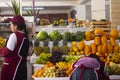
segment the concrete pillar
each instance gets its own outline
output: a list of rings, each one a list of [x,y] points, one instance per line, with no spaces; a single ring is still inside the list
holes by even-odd
[[[92,15],[92,19],[98,19],[96,20],[105,19],[105,0],[91,0],[91,8],[92,12],[91,10]]]
[[[77,13],[76,18],[82,20],[86,20],[86,5],[77,5],[76,8]]]

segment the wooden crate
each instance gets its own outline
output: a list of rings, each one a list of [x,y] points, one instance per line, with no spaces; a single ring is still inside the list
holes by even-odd
[[[91,22],[90,30],[93,31],[97,28],[101,28],[102,29],[106,32],[110,32],[111,28],[111,23],[109,22],[93,22],[92,24]]]

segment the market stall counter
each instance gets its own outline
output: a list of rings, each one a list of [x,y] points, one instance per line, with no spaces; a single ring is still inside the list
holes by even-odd
[[[65,77],[53,78],[37,78],[33,77],[34,80],[69,80],[69,77]],[[110,80],[120,80],[120,75],[111,75],[110,78]]]

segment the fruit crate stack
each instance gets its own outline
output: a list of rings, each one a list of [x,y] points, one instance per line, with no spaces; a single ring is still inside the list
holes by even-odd
[[[102,29],[106,32],[110,32],[111,28],[111,22],[107,21],[98,21],[94,22],[90,22],[90,30],[93,31],[97,28],[101,28]]]

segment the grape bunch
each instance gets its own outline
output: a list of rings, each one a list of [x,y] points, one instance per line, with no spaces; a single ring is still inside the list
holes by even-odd
[[[63,53],[59,50],[55,50],[57,51],[52,52],[52,58],[51,56],[50,60],[53,64],[57,64],[55,63],[62,61],[62,57]]]

